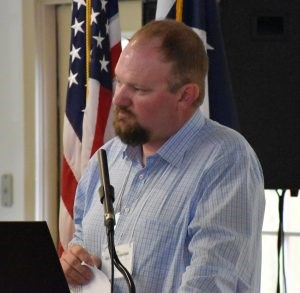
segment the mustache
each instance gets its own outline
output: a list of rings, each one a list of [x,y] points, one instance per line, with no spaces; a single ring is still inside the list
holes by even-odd
[[[116,106],[115,109],[115,114],[117,114],[121,112],[125,113],[132,116],[135,116],[133,112],[132,114],[132,111],[129,110],[128,107],[124,106]]]

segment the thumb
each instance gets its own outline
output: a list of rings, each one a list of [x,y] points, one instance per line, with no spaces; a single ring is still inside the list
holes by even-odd
[[[98,256],[94,255],[91,255],[91,258],[95,266],[100,269],[102,264],[101,260]]]

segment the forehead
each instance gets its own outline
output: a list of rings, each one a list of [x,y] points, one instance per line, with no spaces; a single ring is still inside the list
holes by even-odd
[[[128,76],[133,77],[140,79],[150,78],[153,79],[156,77],[161,79],[168,77],[170,73],[171,63],[164,62],[162,55],[159,50],[159,43],[153,39],[152,41],[139,43],[139,41],[134,41],[130,43],[125,47],[120,56],[116,69],[116,73],[118,77]]]
[[[122,52],[120,56],[120,62],[125,62],[129,63],[133,62],[137,60],[140,63],[144,62],[146,63],[159,62],[159,63],[163,62],[161,54],[159,48],[159,44],[158,42],[153,40],[145,41],[142,42],[138,40],[134,40],[127,45]]]

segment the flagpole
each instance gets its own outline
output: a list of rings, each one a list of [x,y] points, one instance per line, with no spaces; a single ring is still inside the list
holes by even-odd
[[[183,0],[176,0],[176,20],[180,22],[182,22],[183,8]]]
[[[90,43],[91,35],[90,31],[91,15],[91,1],[93,0],[86,0],[86,41],[86,99],[88,96],[88,84],[90,69],[90,51],[91,51],[90,47],[91,47]]]

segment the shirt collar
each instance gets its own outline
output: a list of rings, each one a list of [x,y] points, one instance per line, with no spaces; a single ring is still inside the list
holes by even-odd
[[[180,166],[186,152],[194,142],[193,138],[198,134],[200,130],[203,126],[205,122],[205,118],[201,111],[197,110],[192,116],[174,135],[169,138],[153,156],[159,156],[171,164],[177,167]],[[127,158],[133,161],[141,161],[141,147],[139,146],[134,147],[126,145],[125,146],[123,154],[123,158]]]
[[[191,148],[191,146],[194,142],[194,136],[198,135],[203,126],[205,122],[205,118],[199,109],[193,115],[174,135],[170,137],[164,145],[159,149],[157,153],[165,160],[176,167],[180,166],[181,162],[184,158],[186,151]]]

